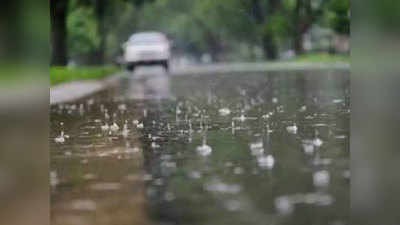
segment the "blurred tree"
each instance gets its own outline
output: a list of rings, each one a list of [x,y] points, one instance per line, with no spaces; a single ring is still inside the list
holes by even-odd
[[[349,35],[350,33],[350,0],[332,0],[329,5],[328,7],[328,11],[329,23],[333,30],[338,33],[341,34]]]
[[[107,5],[111,3],[111,1],[101,0],[95,0],[95,7],[94,5],[95,10],[95,14],[97,19],[98,29],[97,28],[100,39],[100,42],[94,58],[96,64],[104,64],[104,59],[106,47],[106,41],[108,30],[106,26],[106,22],[105,20]]]
[[[115,9],[121,5],[139,7],[143,6],[146,2],[151,2],[154,0],[116,0],[112,1],[102,0],[51,0],[52,32],[52,65],[66,65],[68,62],[68,49],[70,50],[71,56],[81,58],[85,54],[87,59],[83,63],[96,64],[104,64],[107,47],[107,38],[117,22],[115,18],[119,17],[119,12]]]
[[[51,53],[51,65],[57,65],[62,66],[66,65],[68,61],[67,54],[68,54],[67,47],[67,26],[66,22],[68,10],[68,6],[69,0],[51,0],[50,3],[51,28],[51,46],[52,44]]]
[[[201,1],[196,1],[192,15],[194,23],[199,27],[207,49],[211,56],[213,61],[224,61],[223,56],[221,53],[230,48],[229,43],[232,39],[238,41],[242,39],[245,31],[249,31],[244,27],[246,22],[248,26],[252,25],[245,19],[247,19],[240,10],[241,2],[236,0],[222,0],[218,1],[210,0],[205,0]],[[249,36],[249,33],[245,34]]]
[[[283,39],[286,34],[287,36],[287,30],[289,29],[289,25],[288,17],[284,14],[288,14],[288,9],[285,3],[287,1],[277,0],[250,0],[247,8],[254,19],[257,26],[260,31],[258,34],[261,38],[260,42],[263,49],[264,54],[265,58],[270,60],[274,60],[278,59],[279,55],[279,41]]]
[[[265,26],[264,33],[263,31],[262,43],[264,51],[264,54],[266,58],[271,60],[275,60],[278,58],[278,54],[277,37],[278,33],[276,29],[276,20],[281,12],[282,10],[282,5],[280,0],[269,0],[267,6],[266,14],[268,18],[266,22],[264,22]]]
[[[67,21],[67,27],[69,32],[68,39],[68,48],[70,53],[69,56],[72,60],[77,61],[81,63],[88,64],[92,64],[93,56],[98,48],[100,41],[98,34],[96,17],[95,17],[93,8],[89,7],[77,7],[72,5]]]
[[[100,41],[98,47],[95,52],[93,56],[93,62],[96,64],[105,64],[105,57],[107,46],[107,39],[110,30],[112,26],[115,26],[113,19],[116,15],[115,16],[116,11],[112,10],[116,4],[126,3],[124,4],[132,4],[136,7],[141,7],[144,3],[148,2],[152,2],[154,0],[117,0],[113,1],[101,0],[80,0],[86,3],[90,2],[94,10],[97,22],[97,30]]]
[[[325,11],[325,7],[331,0],[296,0],[295,7],[292,14],[292,26],[293,48],[297,55],[304,54],[304,48],[303,44],[304,40],[304,35],[311,27],[314,24],[319,20]]]
[[[95,0],[95,12],[98,23],[98,31],[100,38],[100,43],[95,55],[95,59],[97,64],[104,64],[105,60],[105,54],[107,46],[107,39],[109,32],[115,25],[113,18],[118,16],[119,12],[113,10],[116,4],[121,3],[127,4],[131,4],[135,7],[140,8],[146,3],[150,3],[155,0],[116,0],[112,1],[104,0]]]
[[[250,59],[256,54],[258,59],[262,54],[268,59],[273,60],[279,58],[279,53],[284,49],[293,48],[298,55],[304,53],[303,40],[304,35],[315,24],[332,27],[337,33],[349,33],[349,0],[205,0],[186,1],[178,0],[115,0],[111,1],[101,0],[52,0],[52,9],[54,20],[52,24],[53,30],[58,29],[58,36],[54,37],[53,48],[62,49],[53,53],[57,56],[59,64],[66,64],[66,48],[61,39],[66,37],[66,30],[62,31],[62,26],[54,24],[60,24],[64,15],[68,13],[67,27],[68,33],[68,43],[71,57],[84,56],[92,60],[82,62],[102,64],[119,52],[120,46],[132,33],[142,30],[157,30],[168,34],[170,38],[174,39],[174,49],[183,54],[187,53],[199,59],[205,54],[209,54],[213,61],[226,61],[234,58],[243,60]],[[64,7],[57,8],[61,12],[55,13],[55,7],[56,3]],[[69,1],[69,8],[65,7]],[[64,50],[59,46],[64,46]]]

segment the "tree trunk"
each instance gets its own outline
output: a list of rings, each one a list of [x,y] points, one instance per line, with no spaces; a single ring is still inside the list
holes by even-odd
[[[207,41],[209,46],[211,47],[210,52],[212,59],[213,62],[218,62],[222,61],[221,55],[222,49],[221,44],[218,38],[217,38],[210,32],[206,32],[206,41]]]
[[[265,33],[263,37],[262,43],[265,57],[269,60],[276,60],[278,57],[278,50],[277,45],[274,39],[273,34],[269,33]]]
[[[311,5],[311,1],[309,0],[297,0],[297,3],[294,15],[293,22],[294,31],[293,38],[293,47],[296,54],[296,55],[300,55],[305,53],[305,51],[303,45],[303,37],[304,35],[309,29],[318,16],[317,12],[313,12]]]
[[[51,60],[51,65],[63,66],[67,65],[68,61],[67,53],[68,55],[67,46],[67,26],[66,22],[68,9],[68,0],[51,0],[50,3],[51,27],[51,43],[52,47]]]
[[[258,0],[252,0],[252,3],[251,12],[254,18],[257,23],[258,24],[262,24],[264,22],[265,16],[263,12],[263,10],[260,4],[260,1]]]
[[[106,0],[96,0],[95,13],[96,13],[98,29],[98,33],[100,37],[100,41],[99,46],[94,57],[94,60],[95,64],[100,64],[98,65],[104,64],[105,60],[106,42],[107,32],[106,28],[105,23]]]
[[[220,39],[218,36],[218,34],[212,32],[200,19],[196,18],[194,18],[194,22],[202,29],[204,38],[210,48],[209,50],[213,62],[220,62],[221,60],[221,53],[223,49],[222,46]]]
[[[303,40],[302,37],[300,23],[301,25],[302,15],[301,15],[303,4],[303,0],[297,0],[296,3],[296,7],[294,13],[293,22],[293,26],[294,30],[292,44],[293,42],[293,48],[297,56],[298,55],[303,54],[303,48],[302,44]]]
[[[264,56],[269,60],[274,60],[278,59],[279,55],[278,45],[275,38],[276,38],[276,34],[274,34],[270,27],[266,27],[262,38],[262,43],[264,52]],[[268,3],[268,7],[267,14],[268,20],[280,11],[282,6],[280,0],[269,0]],[[269,26],[271,25],[267,20],[267,24],[264,26]],[[263,20],[265,20],[265,15],[263,15]]]
[[[269,0],[269,14],[271,14],[275,13],[280,10],[281,10],[282,6],[282,1],[280,0]]]
[[[303,34],[301,32],[297,31],[296,32],[293,38],[293,47],[296,54],[296,55],[300,55],[304,54],[305,50],[304,52],[303,41]]]

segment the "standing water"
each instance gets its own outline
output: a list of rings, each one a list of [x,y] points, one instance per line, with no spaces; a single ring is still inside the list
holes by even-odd
[[[311,72],[280,72],[243,74],[174,76],[168,77],[160,73],[153,76],[127,78],[118,86],[75,102],[52,107],[51,112],[51,225],[107,224],[124,225],[132,224],[151,225],[175,224],[240,225],[276,224],[280,225],[349,224],[349,75],[347,71],[315,71]],[[66,141],[64,132],[70,136]]]

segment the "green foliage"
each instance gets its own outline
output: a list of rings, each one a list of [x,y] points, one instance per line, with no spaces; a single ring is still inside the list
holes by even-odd
[[[0,88],[20,88],[26,84],[28,85],[35,84],[41,84],[46,85],[48,77],[44,75],[49,73],[47,69],[41,64],[38,65],[36,62],[30,62],[24,61],[23,64],[19,61],[2,61],[0,64]]]
[[[118,72],[120,68],[113,66],[99,66],[97,67],[93,66],[87,66],[83,67],[78,67],[74,68],[64,67],[54,67],[50,68],[50,81],[51,85],[53,85],[65,82],[77,80],[81,80],[98,79],[104,78],[106,76],[114,74]]]
[[[106,42],[106,46],[104,50],[107,58],[109,62],[113,60],[116,55],[120,52],[121,43],[135,30],[137,22],[135,11],[146,3],[150,3],[154,0],[122,0],[104,1],[82,0],[70,0],[69,8],[69,12],[67,20],[68,38],[68,48],[70,53],[70,57],[79,63],[90,62],[95,54],[102,48],[101,43],[103,37]],[[99,23],[103,23],[105,29],[100,34]],[[99,7],[104,9],[104,14],[99,15]]]
[[[286,16],[282,14],[276,14],[271,16],[269,20],[265,26],[265,31],[263,32],[273,34],[276,39],[276,41],[284,41],[290,34],[290,30],[291,26],[290,21],[287,16]]]
[[[400,29],[399,30],[398,22],[400,18],[400,12],[399,14],[400,6],[400,1],[392,0],[382,0],[378,1],[368,0],[364,0],[368,2],[365,4],[372,6],[365,9],[368,12],[363,12],[364,14],[368,14],[366,18],[370,19],[369,23],[377,23],[373,25],[375,25],[381,29],[383,29],[386,31],[399,33]]]
[[[256,26],[253,21],[251,16],[247,14],[247,10],[243,6],[243,2],[240,0],[222,0],[218,1],[210,0],[206,0],[202,1],[196,1],[197,5],[195,5],[195,16],[203,21],[207,26],[211,30],[219,33],[227,38],[239,40],[247,40],[252,37]]]
[[[283,2],[284,8],[288,10],[288,11],[295,10],[297,3],[298,0],[283,0]]]
[[[349,63],[350,61],[350,56],[346,55],[333,55],[325,53],[316,53],[312,54],[308,54],[300,56],[294,59],[294,61],[299,62],[318,62],[316,63],[323,62],[344,62]]]
[[[255,56],[256,52],[267,45],[281,51],[289,48],[298,31],[298,27],[305,23],[307,28],[310,27],[308,23],[331,27],[336,32],[342,34],[350,34],[350,0],[310,0],[312,11],[307,11],[304,5],[299,17],[296,17],[298,3],[308,3],[303,0],[260,0],[256,1],[242,0],[194,0],[190,1],[174,0],[121,0],[105,1],[106,11],[104,17],[105,33],[104,37],[98,32],[99,17],[95,15],[95,5],[97,1],[87,0],[70,0],[70,10],[68,18],[68,40],[70,56],[78,58],[85,55],[88,59],[99,49],[102,37],[106,39],[106,47],[105,51],[108,63],[121,53],[121,45],[133,33],[140,31],[156,30],[166,33],[174,42],[174,51],[188,54],[199,57],[204,53],[224,55],[226,60],[228,55],[235,55],[231,58],[247,60]],[[267,38],[271,43],[266,43]]]
[[[329,11],[328,16],[330,25],[334,31],[335,30],[337,33],[344,34],[349,34],[350,32],[350,0],[332,0],[329,6]]]
[[[98,47],[100,42],[100,38],[98,35],[97,26],[97,22],[95,18],[94,13],[92,8],[84,7],[77,7],[70,13],[67,20],[68,36],[68,43],[70,52],[72,57],[76,56],[85,55],[89,54],[95,51]]]

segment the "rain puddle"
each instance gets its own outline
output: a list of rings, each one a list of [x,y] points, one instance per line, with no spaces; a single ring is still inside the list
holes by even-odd
[[[51,108],[51,171],[50,175],[51,193],[51,220],[53,225],[108,224],[206,224],[210,225],[277,224],[309,225],[314,224],[349,224],[349,186],[350,182],[349,161],[349,77],[347,72],[339,71],[210,75],[169,77],[164,74],[140,77],[128,77],[121,81],[121,85],[77,102],[57,105]]]

